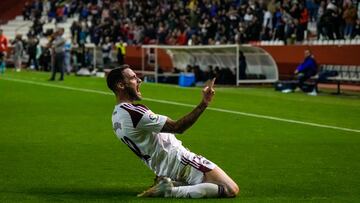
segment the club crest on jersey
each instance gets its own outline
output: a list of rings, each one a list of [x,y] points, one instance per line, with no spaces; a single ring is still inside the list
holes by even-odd
[[[153,114],[149,114],[149,119],[153,121],[154,121],[158,119],[158,115]]]
[[[120,130],[122,129],[121,124],[122,123],[115,122],[113,128],[116,133],[117,129],[121,129]]]

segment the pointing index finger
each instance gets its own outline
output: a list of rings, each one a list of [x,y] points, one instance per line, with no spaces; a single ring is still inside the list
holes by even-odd
[[[215,83],[216,77],[214,77],[211,81],[209,87],[212,88],[213,88],[213,87]]]

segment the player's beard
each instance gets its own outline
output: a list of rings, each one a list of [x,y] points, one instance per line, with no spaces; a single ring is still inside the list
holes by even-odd
[[[125,90],[127,93],[130,99],[136,101],[140,101],[141,99],[141,97],[136,93],[136,89],[132,88],[127,85],[125,85]]]

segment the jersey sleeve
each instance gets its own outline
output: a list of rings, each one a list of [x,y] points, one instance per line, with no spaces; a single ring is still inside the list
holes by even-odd
[[[137,127],[139,129],[145,130],[151,132],[159,133],[163,127],[167,119],[167,117],[165,116],[156,114],[149,110],[145,112],[140,121]]]

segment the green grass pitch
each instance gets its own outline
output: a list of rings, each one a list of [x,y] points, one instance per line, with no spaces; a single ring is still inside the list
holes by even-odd
[[[118,202],[141,201],[146,202],[211,201],[234,202],[360,202],[360,101],[359,97],[339,96],[324,94],[314,97],[302,93],[282,94],[269,88],[218,88],[211,108],[207,110],[193,127],[177,137],[192,151],[206,157],[219,165],[237,182],[241,189],[240,196],[233,199],[183,200],[156,198],[137,198],[136,194],[146,189],[152,182],[154,175],[130,150],[115,137],[111,124],[111,116],[115,100],[107,89],[104,78],[66,77],[64,82],[48,82],[49,73],[20,72],[15,74],[11,70],[0,76],[0,202]],[[191,107],[168,104],[150,100],[154,99],[196,105],[201,99],[201,88],[183,88],[167,85],[144,83],[142,87],[143,103],[155,112],[176,119],[190,111]],[[263,115],[284,119],[284,121],[255,117],[251,115]],[[306,123],[292,123],[288,120],[302,121]],[[326,126],[312,126],[307,123],[321,124]],[[252,113],[244,116],[235,112]],[[232,112],[221,112],[222,108]],[[334,126],[347,129],[333,129]]]

